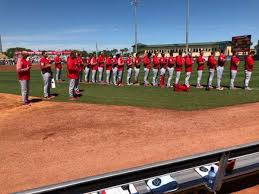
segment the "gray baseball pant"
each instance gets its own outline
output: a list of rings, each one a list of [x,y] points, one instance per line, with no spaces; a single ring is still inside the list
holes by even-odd
[[[19,80],[21,88],[21,92],[22,98],[23,103],[27,103],[29,100],[28,101],[29,91],[29,80]]]
[[[51,81],[51,73],[47,72],[45,73],[41,73],[43,78],[44,86],[44,97],[49,97],[50,95]]]
[[[57,82],[59,80],[61,80],[61,69],[58,69],[57,67],[56,72],[56,78]]]
[[[221,82],[223,74],[224,68],[223,66],[218,66],[217,69],[217,87],[220,88],[221,86]]]
[[[76,83],[76,79],[69,79],[69,97],[74,97],[75,95],[75,89]]]
[[[230,73],[230,88],[234,88],[234,84],[237,73],[237,70],[231,70]]]

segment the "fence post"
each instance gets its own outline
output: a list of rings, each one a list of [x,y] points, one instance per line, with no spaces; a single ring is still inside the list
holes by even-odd
[[[225,175],[227,163],[230,155],[230,152],[224,152],[221,157],[220,160],[219,164],[219,168],[216,176],[214,185],[212,189],[214,190],[212,191],[218,191],[220,190],[222,185],[223,179]]]

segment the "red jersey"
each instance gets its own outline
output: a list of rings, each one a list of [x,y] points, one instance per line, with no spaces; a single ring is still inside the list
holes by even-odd
[[[111,70],[112,68],[112,59],[110,57],[106,57],[105,61],[106,65],[106,70]]]
[[[91,60],[91,69],[94,70],[98,70],[98,66],[96,57],[93,57]]]
[[[173,67],[174,67],[175,62],[175,58],[172,56],[171,55],[168,59],[168,67],[172,68]]]
[[[62,69],[61,60],[62,59],[58,56],[57,55],[54,59],[55,67],[57,69]]]
[[[123,57],[120,57],[118,60],[118,71],[123,71],[125,60],[124,62]]]
[[[17,65],[17,70],[18,70],[17,72],[18,80],[30,80],[30,70],[26,71],[19,71],[22,69],[28,68],[30,64],[29,61],[25,60],[24,58],[20,58],[19,60],[18,58]]]
[[[245,70],[250,71],[248,72],[252,72],[253,71],[254,61],[253,57],[250,55],[248,55],[245,60]]]
[[[79,71],[80,71],[78,64],[77,58],[74,58],[74,59],[70,57],[68,57],[67,60],[67,78],[70,79],[78,79],[79,75]]]
[[[104,67],[104,57],[101,55],[99,55],[97,59],[98,65],[100,67]]]
[[[192,68],[193,62],[192,57],[188,56],[186,56],[185,59],[185,72],[192,72]]]
[[[86,66],[89,67],[90,67],[91,63],[91,59],[92,58],[88,57],[86,59]]]
[[[198,66],[197,67],[197,71],[201,71],[204,70],[205,59],[204,59],[202,55],[201,55],[197,58],[197,62]]]
[[[155,57],[154,55],[152,61],[153,59],[153,68],[155,69],[159,69],[160,63],[158,56],[155,55]]]
[[[77,60],[77,64],[80,70],[83,70],[84,67],[82,58],[79,56],[75,59]]]
[[[184,60],[183,57],[178,55],[177,57],[176,55],[176,71],[179,71],[177,72],[182,71],[182,68]]]
[[[233,57],[232,55],[231,61],[230,70],[237,70],[238,69],[238,65],[240,61],[238,57],[234,55]]]
[[[218,66],[224,67],[225,63],[226,57],[224,54],[220,54],[218,58]]]
[[[117,67],[118,65],[118,59],[116,58],[112,58],[112,61],[113,67]]]
[[[40,59],[40,66],[41,70],[43,73],[48,72],[50,73],[51,71],[51,67],[44,68],[44,66],[46,66],[50,64],[49,60],[47,58],[43,57]],[[43,63],[43,68],[42,66]]]
[[[132,68],[132,60],[129,56],[126,60],[126,65],[127,63],[128,68]]]
[[[211,54],[208,58],[208,67],[211,69],[215,69],[216,67],[217,62],[216,61],[214,56],[212,55]]]
[[[140,66],[141,59],[139,57],[135,57],[134,59],[134,63],[135,67],[139,68]]]
[[[166,68],[167,64],[167,59],[165,57],[161,57],[160,60],[160,65],[161,69],[162,67]]]
[[[144,67],[148,69],[152,68],[151,67],[151,61],[150,60],[146,55],[143,59]]]

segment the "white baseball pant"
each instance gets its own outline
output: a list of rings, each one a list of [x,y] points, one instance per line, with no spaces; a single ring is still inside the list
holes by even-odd
[[[245,89],[247,87],[249,87],[249,83],[251,78],[252,72],[245,70],[245,76],[244,85]]]
[[[218,66],[217,69],[217,87],[220,88],[221,86],[221,82],[223,74],[224,68],[223,66]]]
[[[136,83],[138,80],[140,68],[134,67],[135,81]]]
[[[150,69],[146,68],[144,68],[144,84],[149,84],[148,79],[148,77]]]
[[[209,69],[209,73],[207,87],[211,87],[212,86],[212,82],[214,77],[215,71],[215,69]]]
[[[112,69],[113,79],[113,84],[116,85],[117,85],[117,80],[118,68],[117,67],[113,67]]]
[[[130,82],[130,81],[132,73],[132,68],[128,68],[127,71],[127,83],[129,86]]]
[[[168,72],[169,76],[168,78],[167,85],[169,88],[171,85],[171,81],[173,77],[174,67],[167,67]]]
[[[201,86],[201,82],[203,71],[204,70],[198,70],[197,73],[198,74],[197,79],[197,86]]]
[[[156,86],[157,85],[157,81],[158,69],[153,68],[152,70],[153,72],[153,77],[152,82],[153,86]]]
[[[90,71],[90,68],[89,67],[85,67],[85,82],[88,82],[89,75]]]
[[[98,67],[99,77],[99,82],[103,81],[102,80],[103,74],[103,67]]]
[[[175,84],[178,84],[180,79],[181,71],[176,71],[176,77]]]
[[[186,72],[185,79],[185,85],[188,87],[190,87],[189,80],[191,76],[191,72]]]
[[[231,89],[235,87],[234,84],[237,73],[237,70],[231,70],[230,73],[230,87]]]
[[[109,84],[110,84],[110,82],[111,70],[106,70],[106,83]]]
[[[91,71],[92,75],[92,83],[96,83],[96,70],[93,70]]]

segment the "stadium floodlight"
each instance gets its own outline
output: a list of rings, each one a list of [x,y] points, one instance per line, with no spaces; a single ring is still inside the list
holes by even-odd
[[[186,53],[188,53],[189,49],[189,0],[186,0]]]
[[[132,4],[134,8],[134,12],[135,26],[135,53],[137,53],[137,8],[139,1],[140,0],[132,0],[131,3]]]
[[[98,45],[96,41],[96,57],[98,57]]]
[[[1,34],[0,35],[0,53],[4,52],[3,51],[2,47]]]

